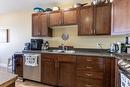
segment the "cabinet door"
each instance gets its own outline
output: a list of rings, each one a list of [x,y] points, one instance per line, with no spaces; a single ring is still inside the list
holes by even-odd
[[[39,22],[40,26],[39,24],[40,28],[39,26],[41,33],[40,35],[43,36],[51,36],[52,35],[52,31],[49,27],[48,29],[48,14],[46,13],[43,13],[39,14],[40,18],[39,16],[40,24]]]
[[[60,11],[55,11],[57,12],[53,12],[49,13],[49,25],[52,26],[58,26],[62,24],[62,16]]]
[[[117,35],[122,34],[126,34],[130,33],[130,9],[129,11],[130,7],[130,0],[113,0],[113,10],[112,14],[113,28],[112,26],[113,29],[112,34],[119,34]]]
[[[57,64],[55,57],[56,59],[55,55],[53,56],[44,54],[42,57],[41,69],[43,70],[41,70],[42,74],[41,76],[42,76],[41,80],[42,78],[42,82],[50,85],[57,85],[58,73],[58,69],[56,65],[57,65],[56,62]]]
[[[75,87],[76,82],[75,84],[76,80],[75,82],[76,74],[76,69],[75,71],[76,67],[76,60],[75,56],[63,55],[59,57],[59,86],[66,87]]]
[[[95,34],[100,35],[110,35],[111,33],[111,4],[103,4],[105,5],[100,5],[95,7],[94,9],[94,13],[95,25],[95,29],[94,27],[95,31]]]
[[[41,31],[39,27],[39,14],[37,12],[36,14],[32,14],[32,36],[40,36],[41,32],[40,34]]]
[[[14,54],[15,62],[15,75],[16,73],[19,77],[23,77],[23,55],[21,54]]]
[[[85,7],[84,7],[79,10],[79,15],[78,22],[79,22],[78,25],[79,23],[78,34],[79,36],[90,35],[94,34],[93,33],[93,7],[89,6]]]
[[[77,24],[77,9],[73,9],[69,10],[63,11],[63,24],[66,25]]]

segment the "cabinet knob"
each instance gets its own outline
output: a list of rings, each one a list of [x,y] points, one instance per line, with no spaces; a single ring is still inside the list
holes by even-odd
[[[94,68],[92,67],[86,66],[88,67],[85,68],[90,69]]]
[[[91,76],[93,75],[89,73],[85,74],[85,75],[90,77]]]
[[[93,60],[89,59],[86,59],[87,62],[91,62]]]
[[[92,85],[87,85],[89,84],[85,85],[85,87],[92,87]]]

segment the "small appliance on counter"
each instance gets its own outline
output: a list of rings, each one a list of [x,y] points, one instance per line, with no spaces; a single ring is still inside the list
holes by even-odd
[[[119,49],[118,45],[116,43],[112,43],[110,46],[110,50],[108,50],[112,53],[114,53],[118,51]]]
[[[49,48],[49,42],[47,41],[43,41],[42,48],[42,50],[48,50]]]
[[[24,50],[30,50],[31,48],[31,43],[25,43],[24,48]]]
[[[111,44],[109,52],[114,53],[126,53],[127,49],[126,51],[126,44],[125,43],[117,42],[115,43],[113,43]]]
[[[31,39],[31,50],[41,50],[42,49],[43,39]]]

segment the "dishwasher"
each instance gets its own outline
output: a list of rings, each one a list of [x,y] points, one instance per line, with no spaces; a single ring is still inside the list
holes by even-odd
[[[23,79],[25,79],[35,81],[41,82],[41,54],[33,53],[26,53],[25,55],[24,53],[23,64]]]

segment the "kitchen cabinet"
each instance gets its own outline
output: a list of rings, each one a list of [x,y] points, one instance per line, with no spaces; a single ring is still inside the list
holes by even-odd
[[[110,35],[111,29],[111,4],[109,3],[106,4],[93,6],[88,6],[80,8],[80,9],[78,13],[79,16],[78,21],[79,22],[78,25],[79,26],[78,29],[78,35],[80,36],[95,35]]]
[[[75,80],[76,72],[75,74],[76,64],[76,58],[75,56],[63,55],[46,54],[45,54],[43,54],[42,57],[42,82],[47,84],[56,86],[69,87],[75,87]]]
[[[77,74],[76,73],[77,77],[76,75],[77,80],[76,85],[77,83],[77,87],[116,87],[115,84],[115,59],[113,58],[114,59],[107,58],[86,56],[77,56],[77,66],[76,70]]]
[[[35,13],[33,14],[32,15],[32,36],[36,37],[47,36],[51,36],[52,35],[52,31],[48,26],[48,14],[46,13]]]
[[[111,4],[106,4],[102,5],[98,5],[94,7],[94,30],[95,28],[94,32],[95,31],[94,33],[97,35],[110,35],[111,33]]]
[[[57,63],[57,56],[56,55],[44,54],[43,53],[41,60],[42,60],[41,63],[41,76],[42,82],[50,85],[57,85],[58,79],[58,70],[57,66],[58,68]]]
[[[73,9],[75,8],[71,9],[59,11],[50,12],[49,15],[49,23],[50,27],[56,26],[69,25],[73,25],[77,24],[77,9]]]
[[[15,65],[14,63],[15,67],[15,75],[16,73],[19,77],[23,77],[23,54],[14,54],[14,58],[15,62],[14,61]]]
[[[63,21],[63,25],[76,25],[77,23],[77,9],[68,9],[70,10],[66,10],[62,11]]]
[[[91,6],[86,6],[88,7],[84,7],[80,8],[79,12],[78,13],[79,16],[78,21],[78,35],[81,36],[89,35],[93,35],[94,31],[93,30],[93,7]]]
[[[54,26],[58,26],[62,24],[62,16],[61,11],[52,11],[54,12],[50,12],[49,15],[49,26],[52,26],[50,27]]]
[[[76,56],[66,55],[60,55],[58,60],[59,66],[59,75],[58,86],[65,87],[76,87],[75,81],[76,83],[76,77],[75,79],[76,75]]]
[[[113,4],[112,15],[112,33],[113,35],[128,34],[130,33],[130,9],[129,11],[130,5],[130,0],[113,0]]]

